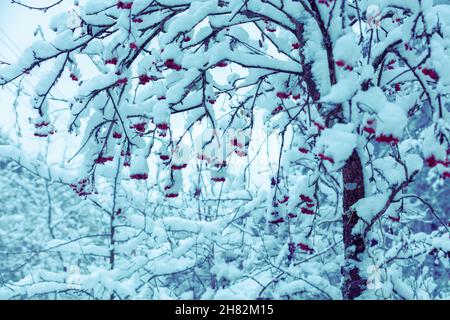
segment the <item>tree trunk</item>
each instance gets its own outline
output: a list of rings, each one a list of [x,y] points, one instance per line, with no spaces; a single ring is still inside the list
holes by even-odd
[[[344,278],[344,282],[341,289],[344,299],[348,300],[352,300],[361,295],[366,288],[366,280],[361,277],[361,271],[359,265],[360,259],[359,255],[363,254],[365,250],[365,245],[363,237],[360,233],[353,236],[352,232],[359,219],[355,211],[350,209],[352,205],[365,196],[364,185],[364,178],[361,160],[356,149],[355,149],[343,168],[343,182],[344,186],[343,199],[343,233],[345,260],[345,264],[341,271]]]
[[[111,214],[110,221],[110,257],[109,255],[110,269],[111,271],[114,270],[115,264],[115,228],[114,224],[115,214],[115,209],[113,209]],[[110,296],[110,300],[114,300],[115,296],[114,292],[112,292]]]
[[[344,278],[344,282],[341,289],[344,299],[351,300],[361,295],[366,287],[366,280],[360,276],[359,261],[358,254],[365,252],[365,244],[362,235],[352,235],[352,232],[359,219],[355,212],[349,211],[350,207],[365,196],[363,171],[361,161],[358,153],[355,149],[343,168],[343,181],[344,185],[343,200],[343,234],[345,253],[345,264],[341,272]],[[327,59],[331,85],[335,85],[337,81],[332,45],[329,35],[324,23],[320,18],[319,10],[315,1],[309,0],[312,10],[318,14],[315,17],[321,31],[325,48],[327,53]],[[303,49],[299,49],[299,54],[303,72],[303,80],[306,84],[308,94],[317,105],[317,109],[321,112],[320,94],[312,73],[311,64],[306,62]],[[334,111],[325,115],[325,122],[327,127],[331,127],[335,121],[342,122],[344,118],[342,104],[336,104]],[[304,25],[301,23],[297,23],[296,28],[296,35],[301,48],[304,48],[306,44]]]

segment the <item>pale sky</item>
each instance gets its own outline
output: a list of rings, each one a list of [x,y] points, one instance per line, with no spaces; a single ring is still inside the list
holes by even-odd
[[[42,11],[32,10],[16,5],[11,4],[10,1],[2,0],[0,3],[0,60],[11,63],[17,60],[20,55],[33,41],[36,28],[40,25],[42,28],[46,37],[51,37],[52,33],[48,27],[50,19],[53,15],[64,10],[71,6],[74,1],[66,0],[58,6],[44,13]],[[15,89],[12,85],[7,88],[0,89],[0,131],[4,134],[9,136],[27,152],[35,156],[43,152],[46,148],[46,143],[45,139],[33,137],[34,131],[33,125],[28,122],[29,118],[37,115],[31,110],[28,97],[19,98],[16,110],[19,116],[19,121],[22,137],[17,137],[17,132],[16,117],[13,104]],[[60,162],[64,158],[68,158],[70,154],[64,155],[66,140],[71,138],[66,135],[61,134],[64,127],[61,122],[55,124],[62,126],[59,131],[58,135],[52,136],[52,143],[49,150],[48,162]],[[45,71],[47,66],[43,66],[30,74],[24,82],[25,92],[31,93],[34,85]],[[69,81],[61,80],[56,91],[54,96],[65,97],[64,92],[70,92]],[[27,4],[39,6],[54,3],[54,0],[26,0]]]

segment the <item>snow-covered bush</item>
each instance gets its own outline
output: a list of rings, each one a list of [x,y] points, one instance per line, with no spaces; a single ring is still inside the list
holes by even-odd
[[[56,32],[51,40],[36,40],[17,62],[0,68],[0,85],[9,85],[21,80],[41,64],[51,64],[53,69],[40,79],[30,103],[35,112],[34,135],[41,138],[67,133],[82,136],[76,154],[83,164],[69,172],[54,168],[50,175],[41,167],[34,173],[70,185],[76,194],[96,204],[106,214],[108,241],[102,245],[86,244],[71,248],[107,258],[107,263],[93,264],[81,273],[78,291],[94,298],[310,298],[338,299],[373,298],[449,298],[450,290],[448,274],[450,244],[448,214],[432,207],[446,201],[448,192],[438,197],[413,185],[418,178],[429,185],[447,184],[450,176],[449,70],[450,6],[427,0],[205,0],[201,1],[181,0],[88,0],[77,3],[71,17],[66,13],[54,17],[49,25]],[[67,290],[67,272],[44,273],[38,279],[30,278],[0,288],[0,297]],[[68,127],[55,127],[49,95],[62,78],[70,79],[77,91],[68,103],[70,110]]]

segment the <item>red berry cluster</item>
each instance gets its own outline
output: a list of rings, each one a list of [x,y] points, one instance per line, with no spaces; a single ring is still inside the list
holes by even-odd
[[[398,144],[399,140],[396,136],[395,138],[392,134],[387,135],[385,134],[381,134],[375,138],[377,142],[393,144]]]
[[[274,198],[272,204],[272,206],[274,210],[275,211],[271,212],[271,215],[276,216],[280,215],[279,214],[278,209],[279,205],[285,205],[287,204],[289,200],[289,196],[288,195],[284,195],[282,199],[279,199],[277,200],[274,195]],[[274,220],[268,222],[274,224],[278,226],[279,223],[281,223],[285,222],[285,219],[281,217],[278,218]],[[296,215],[294,216],[291,214],[287,214],[288,218],[292,218],[296,217]]]
[[[288,99],[292,93],[292,92],[287,93],[285,92],[277,92],[276,95],[278,98],[283,99]]]
[[[187,167],[187,164],[185,163],[183,164],[178,165],[176,164],[172,164],[171,169],[174,170],[181,170]]]
[[[337,66],[340,67],[344,67],[345,70],[352,71],[353,69],[353,68],[351,65],[347,65],[345,61],[343,60],[337,60],[336,63]]]
[[[235,148],[234,152],[240,157],[244,157],[248,154],[243,143],[241,142],[235,137],[230,140],[231,146],[235,147]]]
[[[406,51],[413,51],[413,48],[409,43],[405,42],[404,45]]]
[[[274,115],[278,114],[279,113],[284,109],[282,105],[277,106],[275,109],[272,110],[271,114]]]
[[[197,159],[199,160],[209,162],[207,163],[211,162],[211,159],[209,157],[202,153],[198,153],[200,154],[197,154]]]
[[[43,121],[43,122],[36,123],[35,126],[37,128],[41,128],[46,127],[51,123],[47,122]]]
[[[168,161],[170,159],[170,155],[166,154],[162,154],[162,152],[159,156],[159,158],[163,161]]]
[[[118,61],[117,58],[114,57],[114,58],[109,59],[105,60],[105,64],[109,64],[116,65]]]
[[[314,249],[312,248],[308,245],[304,243],[299,243],[297,244],[299,248],[299,249],[306,252],[310,254],[314,253]]]
[[[162,122],[164,123],[160,123],[156,124],[156,129],[160,130],[158,131],[160,137],[165,137],[169,128],[169,124]]]
[[[72,189],[72,190],[76,192],[78,196],[83,197],[85,197],[92,194],[92,188],[88,179],[82,179],[76,183],[70,184],[70,186]]]
[[[280,204],[284,204],[288,202],[289,200],[289,196],[285,195],[282,200],[279,200],[278,203]]]
[[[164,67],[165,65],[168,69],[172,69],[177,71],[181,70],[182,67],[174,62],[174,59],[167,59],[164,63]]]
[[[96,158],[94,162],[97,164],[105,164],[106,162],[113,161],[113,156],[108,156],[106,157],[101,154],[99,154],[97,158]]]
[[[156,123],[156,128],[160,130],[167,131],[169,129],[169,125],[166,123],[158,123],[157,125]]]
[[[271,179],[271,186],[274,187],[279,184],[279,182],[277,178],[273,177]]]
[[[129,150],[127,151],[122,150],[121,152],[121,156],[124,157],[125,157],[123,165],[125,167],[130,167],[130,162],[131,152]]]
[[[331,163],[332,164],[336,163],[335,162],[333,158],[322,153],[319,153],[318,156],[322,161],[327,161]]]
[[[236,149],[234,152],[236,152],[234,153],[240,157],[246,157],[248,155],[247,151],[243,150]]]
[[[397,217],[389,215],[388,217],[391,221],[396,222],[400,222],[400,217]]]
[[[174,198],[178,197],[179,194],[177,193],[169,193],[165,194],[165,197],[170,198]]]
[[[146,130],[146,123],[144,122],[138,122],[140,123],[136,123],[131,126],[131,128],[135,129],[138,133],[144,133]]]
[[[228,66],[228,65],[227,61],[223,60],[221,61],[218,62],[218,64],[217,62],[215,66],[218,67],[222,68]]]
[[[224,161],[217,161],[214,165],[214,167],[220,169],[220,168],[224,168],[228,165],[227,164],[226,160],[222,160]]]
[[[363,131],[368,133],[369,134],[375,134],[375,128],[374,130],[373,126],[375,122],[376,121],[372,119],[368,119],[370,120],[367,120],[366,125],[363,127]]]
[[[144,74],[139,76],[139,83],[143,85],[144,85],[151,81],[155,81],[156,79],[155,77],[146,75],[147,74]]]
[[[276,219],[268,222],[271,224],[273,224],[277,226],[281,223],[284,223],[285,221],[286,220],[282,217],[280,217]]]
[[[42,121],[34,124],[36,131],[34,134],[35,137],[49,137],[47,136],[52,135],[56,132],[55,131],[51,126],[50,128],[50,123],[46,121]]]
[[[439,77],[436,71],[432,69],[427,68],[423,68],[422,71],[423,74],[431,78],[432,80],[437,81],[439,80]]]
[[[325,126],[322,124],[318,122],[314,121],[313,122],[313,123],[317,128],[319,132],[325,129]]]
[[[131,156],[131,152],[129,151],[122,150],[121,152],[121,156],[129,156],[127,157]]]
[[[135,174],[131,174],[130,177],[131,179],[138,180],[144,180],[148,179],[148,174],[146,173],[137,173]]]
[[[117,8],[120,9],[131,9],[133,4],[132,2],[128,2],[118,1],[117,4]]]
[[[396,62],[396,60],[395,59],[391,59],[390,62],[389,60],[385,67],[388,70],[392,70],[394,69],[394,65]]]
[[[298,151],[304,154],[306,154],[310,151],[309,150],[303,147],[299,147],[301,148],[298,148]]]
[[[312,198],[303,194],[302,193],[299,197],[302,202],[301,205],[301,209],[300,209],[302,214],[313,215],[314,215],[315,212],[311,209],[315,206],[315,204]]]
[[[167,193],[165,193],[165,197],[168,198],[175,198],[179,196],[179,194],[180,193],[176,192],[171,191],[171,190],[173,186],[174,185],[167,185],[169,186],[165,186],[164,189]]]
[[[243,147],[242,143],[239,142],[237,138],[234,138],[230,140],[231,145],[236,147],[241,148]]]
[[[312,248],[308,245],[304,243],[300,242],[297,244],[300,250],[304,251],[310,254],[314,253],[314,249]],[[296,250],[296,243],[290,242],[288,245],[289,255],[288,254],[288,259],[291,260],[294,256]]]
[[[425,160],[428,166],[432,168],[433,167],[437,166],[439,164],[444,165],[442,166],[449,167],[450,165],[450,161],[449,159],[443,160],[436,159],[435,155],[433,153],[432,155],[426,158]]]
[[[378,135],[375,138],[376,141],[382,143],[394,144],[395,145],[399,143],[399,138],[398,138],[391,134],[387,135],[387,134],[382,133]],[[374,127],[375,121],[374,119],[371,119],[367,120],[366,124],[363,128],[363,131],[369,134],[369,135],[374,134],[376,132]]]
[[[128,83],[128,79],[126,78],[121,78],[119,79],[118,79],[116,83],[118,86],[122,85],[126,85]]]
[[[48,137],[50,135],[54,134],[54,131],[52,131],[48,133],[41,133],[35,132],[34,135],[36,137],[42,138],[44,137]]]

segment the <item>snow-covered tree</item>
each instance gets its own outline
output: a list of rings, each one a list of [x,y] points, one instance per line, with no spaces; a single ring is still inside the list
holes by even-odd
[[[146,297],[224,298],[248,289],[247,298],[448,298],[450,289],[448,275],[450,247],[448,213],[433,208],[449,195],[430,199],[413,183],[419,178],[431,186],[446,184],[450,175],[449,70],[450,6],[427,0],[133,0],[77,0],[73,9],[53,17],[50,24],[55,33],[51,40],[36,40],[17,62],[0,68],[0,85],[13,85],[45,63],[53,68],[41,78],[30,101],[35,113],[34,136],[44,138],[66,132],[82,136],[76,155],[83,165],[70,173],[55,169],[51,178],[70,185],[78,195],[96,202],[109,216],[109,281],[102,278],[103,292],[92,284],[97,273],[86,274],[85,291],[95,290],[94,296],[115,298]],[[66,128],[54,125],[50,95],[62,78],[70,79],[77,91],[68,103],[70,120]],[[125,225],[119,225],[116,218],[129,210]],[[443,272],[429,270],[438,264]],[[119,266],[120,254],[127,257]],[[56,282],[66,279],[55,274]]]

